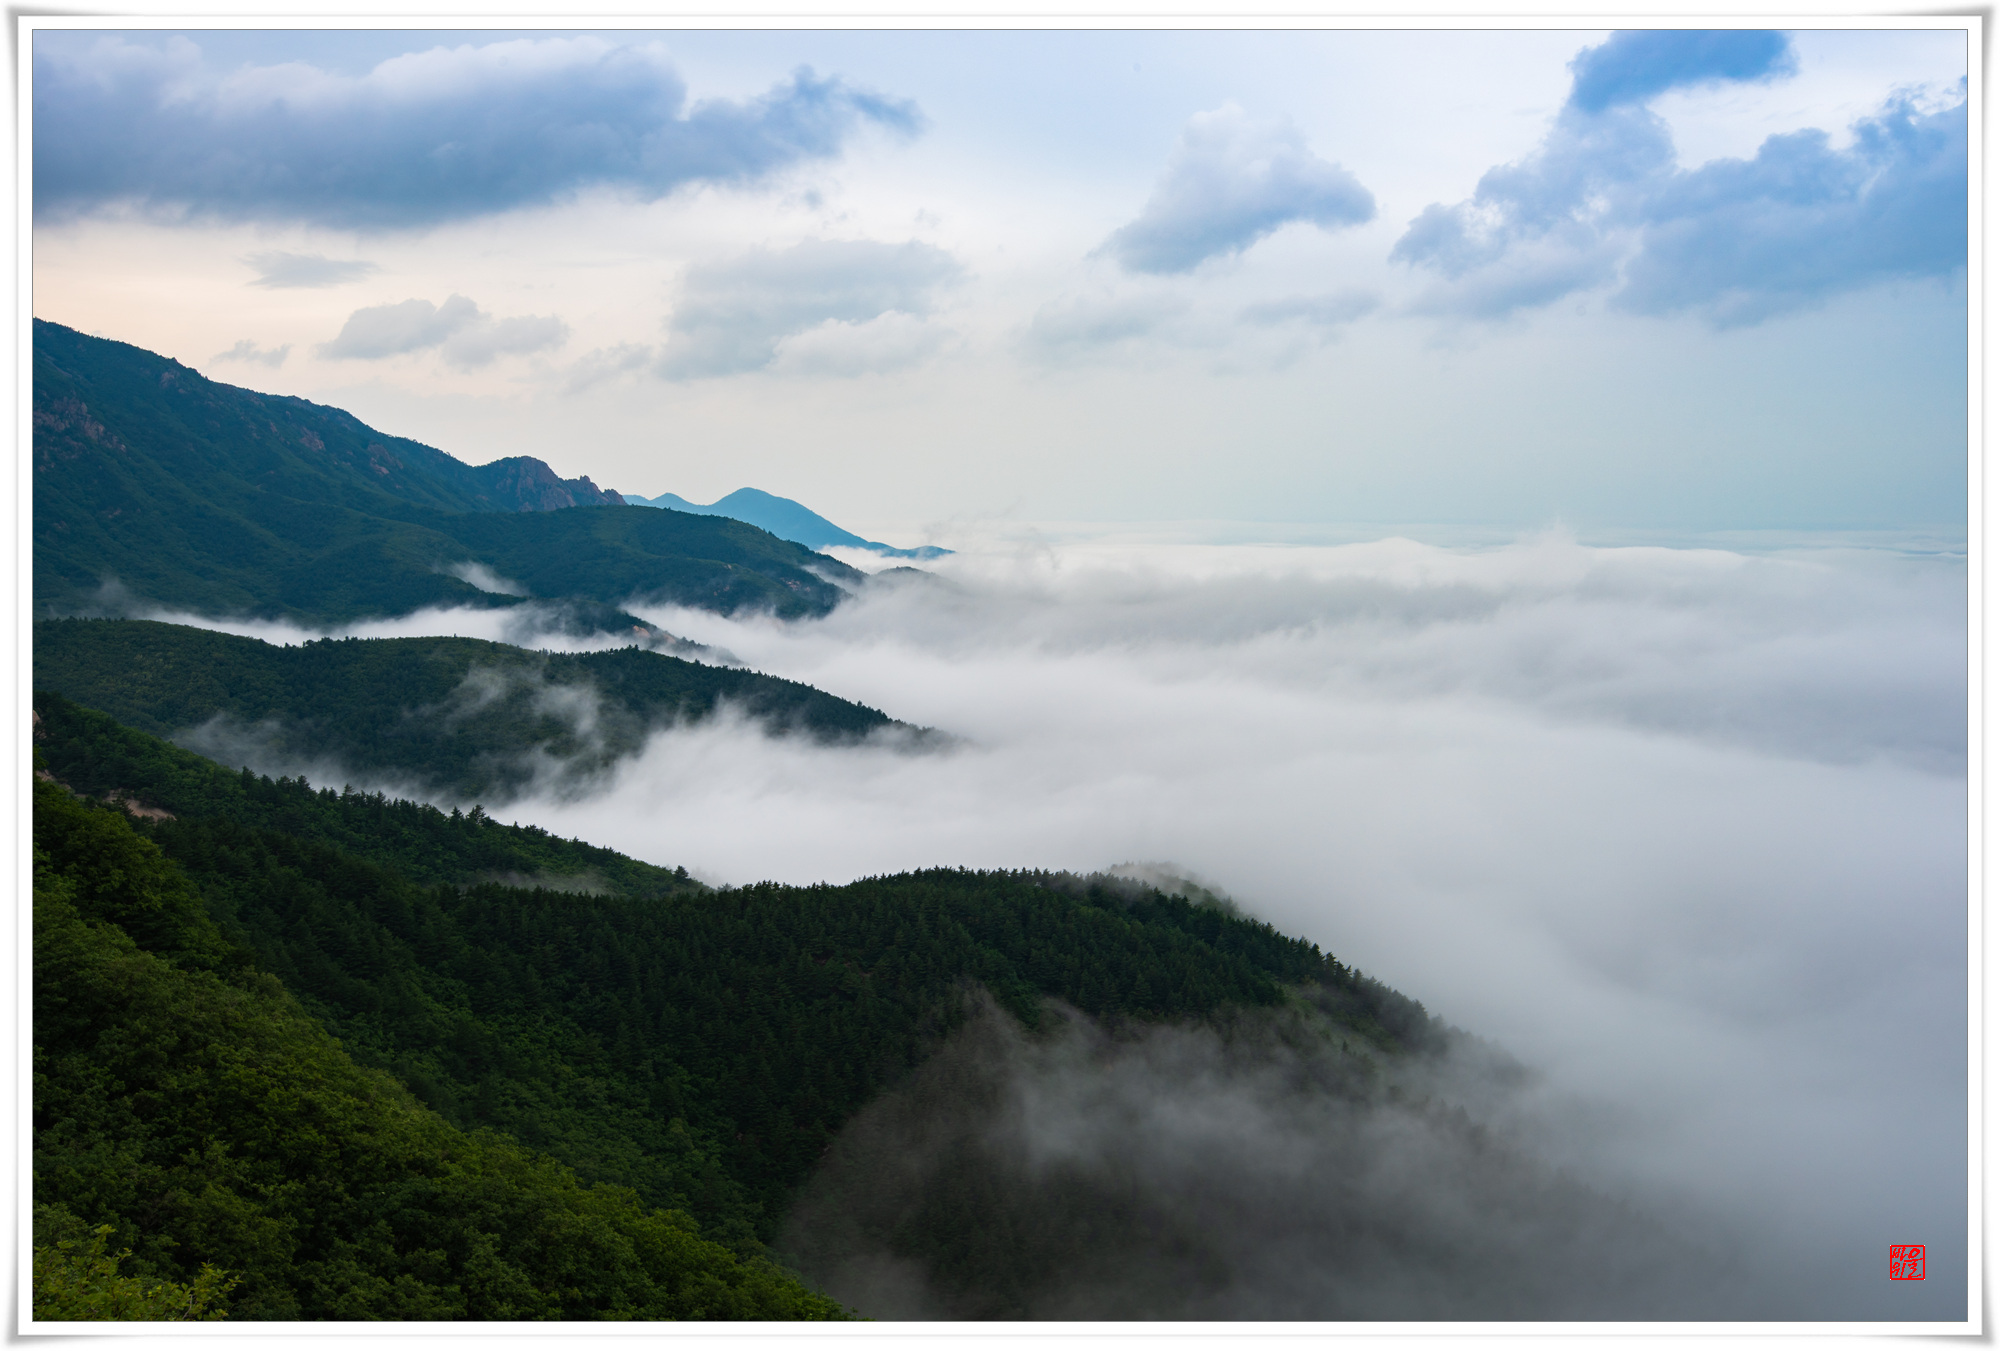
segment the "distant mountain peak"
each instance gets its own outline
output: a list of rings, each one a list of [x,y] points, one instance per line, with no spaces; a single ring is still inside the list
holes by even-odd
[[[887,557],[930,559],[953,552],[934,546],[904,549],[865,539],[838,526],[797,501],[745,486],[707,505],[696,504],[670,492],[651,499],[626,494],[623,501],[632,504],[735,519],[757,527],[777,537],[815,549],[842,547],[868,550]]]

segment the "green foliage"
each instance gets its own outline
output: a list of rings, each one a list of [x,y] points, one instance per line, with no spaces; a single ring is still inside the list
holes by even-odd
[[[331,757],[355,773],[394,774],[434,793],[501,801],[527,784],[535,751],[566,763],[570,781],[598,772],[641,747],[648,733],[664,723],[705,718],[723,701],[774,726],[836,741],[899,726],[881,713],[798,683],[743,670],[714,667],[634,648],[582,654],[543,653],[476,639],[431,638],[319,640],[293,647],[178,625],[127,620],[62,620],[37,623],[34,633],[35,683],[160,737],[194,727],[221,713],[244,725],[265,724],[274,751],[303,758]],[[591,716],[580,721],[571,706],[588,700]]]
[[[570,1216],[587,1199],[634,1214],[680,1214],[678,1234],[764,1272],[766,1241],[841,1127],[907,1074],[963,1017],[973,987],[984,987],[1029,1028],[1052,997],[1113,1022],[1204,1017],[1303,997],[1385,1051],[1428,1045],[1438,1028],[1415,1004],[1322,953],[1223,907],[1118,878],[944,869],[816,887],[760,885],[717,892],[673,885],[674,875],[578,844],[472,817],[229,772],[57,697],[38,695],[38,757],[79,790],[118,791],[175,813],[133,826],[113,811],[38,783],[38,840],[59,877],[47,889],[59,920],[47,955],[37,950],[38,1143],[54,1161],[39,1175],[92,1222],[130,1223],[119,1239],[150,1265],[145,1274],[189,1280],[199,1258],[244,1274],[240,1308],[277,1318],[292,1308],[326,1311],[429,1307],[451,1316],[497,1317],[500,1307],[547,1311],[507,1272],[530,1260],[496,1238],[489,1286],[483,1236],[520,1233],[515,1211],[481,1209],[484,1194],[461,1175],[498,1173],[543,1190]],[[214,1123],[255,1117],[227,1088],[240,1065],[267,1066],[284,1058],[265,1046],[281,1039],[332,1097],[311,1137],[322,1142],[301,1159],[283,1152],[296,1132],[267,1130],[252,1145]],[[171,1013],[117,1018],[119,1038],[94,1041],[71,1033],[70,1000],[163,980],[200,983]],[[500,856],[572,867],[586,857],[623,895],[521,888],[474,880]],[[559,1303],[565,1317],[641,1298],[596,1287]],[[145,951],[103,948],[128,917],[150,936]],[[320,1090],[291,1081],[258,1086],[265,1102],[306,1100]],[[379,1218],[446,1204],[452,1221]],[[174,1028],[170,1040],[147,1041],[129,1028]]]
[[[650,865],[605,848],[550,835],[538,827],[501,825],[477,807],[463,814],[381,795],[311,788],[303,779],[273,779],[230,770],[50,692],[35,694],[39,766],[77,792],[99,798],[115,793],[179,817],[217,817],[334,845],[360,859],[391,867],[417,883],[464,883],[497,877],[544,879],[543,885],[649,895],[700,888],[681,871]]]
[[[839,1309],[760,1257],[743,1257],[701,1238],[689,1217],[643,1206],[628,1188],[585,1184],[560,1164],[492,1131],[464,1133],[421,1106],[390,1076],[358,1066],[269,974],[242,962],[206,968],[198,958],[226,947],[210,919],[186,906],[187,882],[156,853],[113,809],[81,801],[50,781],[35,783],[35,1177],[41,1215],[74,1217],[119,1246],[148,1290],[171,1284],[201,1290],[205,1264],[240,1273],[232,1316],[271,1319],[587,1319],[841,1316]],[[63,1239],[51,1236],[71,1282],[114,1278]],[[148,951],[108,915],[152,915],[162,948]],[[85,874],[77,842],[109,843],[126,864]]]
[[[32,1309],[35,1319],[55,1321],[108,1320],[163,1321],[217,1321],[226,1317],[226,1296],[240,1281],[206,1262],[190,1285],[118,1275],[118,1264],[132,1255],[128,1248],[111,1255],[104,1250],[114,1227],[101,1224],[87,1241],[63,1238],[52,1245],[36,1245],[33,1251]]]
[[[372,430],[341,410],[218,384],[171,360],[36,319],[34,326],[35,607],[38,615],[85,612],[102,605],[107,583],[150,602],[210,613],[254,614],[328,623],[440,605],[504,607],[518,602],[479,591],[446,570],[469,560],[526,583],[541,598],[618,607],[636,594],[725,611],[747,606],[790,616],[826,613],[842,593],[824,577],[858,580],[844,565],[739,522],[625,505],[523,511],[499,493],[492,466],[470,467],[438,450]],[[637,622],[621,613],[612,628]]]
[[[788,1199],[845,1120],[910,1067],[953,1021],[960,989],[978,981],[1029,1024],[1050,996],[1102,1017],[1199,1018],[1227,1005],[1275,1005],[1291,986],[1383,1048],[1422,1044],[1431,1026],[1421,1008],[1344,967],[1312,946],[1220,908],[1112,878],[941,870],[830,887],[759,886],[708,894],[605,849],[587,861],[625,895],[580,895],[476,883],[500,858],[472,850],[562,842],[572,853],[543,865],[576,867],[582,846],[405,803],[235,775],[63,700],[38,695],[42,752],[63,780],[88,793],[123,789],[178,816],[148,829],[198,884],[223,929],[369,1063],[392,1070],[419,1098],[462,1126],[502,1128],[591,1178],[633,1187],[651,1204],[690,1209],[719,1240],[771,1235]]]

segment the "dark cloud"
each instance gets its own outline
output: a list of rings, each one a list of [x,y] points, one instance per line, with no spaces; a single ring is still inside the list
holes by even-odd
[[[864,123],[912,133],[921,123],[916,108],[801,69],[757,99],[688,102],[684,83],[658,44],[619,44],[596,37],[525,39],[416,52],[386,60],[358,78],[298,63],[223,71],[206,66],[200,49],[182,37],[155,46],[114,34],[93,38],[40,34],[34,52],[34,192],[38,216],[61,218],[124,202],[157,212],[232,219],[292,219],[352,227],[416,227],[554,201],[585,188],[606,184],[651,200],[689,183],[744,183],[800,162],[831,157]]]
[[[1585,112],[1600,112],[1612,107],[1642,103],[1673,88],[1721,82],[1759,80],[1795,73],[1796,63],[1787,34],[1754,30],[1635,30],[1616,33],[1604,43],[1583,52],[1570,63],[1574,79],[1569,104]]]
[[[1348,170],[1315,156],[1297,129],[1286,122],[1258,122],[1233,105],[1191,117],[1163,176],[1139,217],[1112,234],[1103,247],[1129,271],[1162,274],[1185,273],[1211,257],[1240,253],[1287,223],[1306,220],[1328,230],[1365,223],[1375,215],[1375,199]]]
[[[963,276],[963,267],[946,251],[914,240],[898,245],[868,241],[810,240],[783,250],[760,249],[726,262],[690,268],[669,325],[669,339],[655,369],[672,379],[735,374],[769,367],[778,358],[780,343],[829,324],[862,326],[890,314],[920,317],[931,312],[938,292]],[[907,343],[892,354],[896,363],[907,364]]]
[[[1967,104],[1925,109],[1906,95],[1853,127],[1853,145],[1837,151],[1823,130],[1770,137],[1752,159],[1720,159],[1689,171],[1677,167],[1669,128],[1639,101],[1670,87],[1717,80],[1762,78],[1788,70],[1783,42],[1750,43],[1749,35],[1625,34],[1578,57],[1576,90],[1534,155],[1486,172],[1468,201],[1428,206],[1409,226],[1390,256],[1443,278],[1417,309],[1491,319],[1583,291],[1614,286],[1612,304],[1640,314],[1697,313],[1718,326],[1755,322],[1891,278],[1947,277],[1966,264]]]
[[[306,255],[283,252],[266,252],[248,256],[243,260],[258,270],[260,275],[249,284],[269,288],[322,288],[341,285],[373,275],[381,270],[377,264],[362,260],[336,260],[317,255]]]
[[[486,313],[467,297],[453,294],[440,306],[419,298],[357,310],[351,314],[334,340],[318,346],[320,356],[337,359],[377,359],[437,348],[449,363],[467,369],[488,365],[500,355],[527,354],[559,346],[568,339],[568,326],[554,316],[521,316],[499,319]]]

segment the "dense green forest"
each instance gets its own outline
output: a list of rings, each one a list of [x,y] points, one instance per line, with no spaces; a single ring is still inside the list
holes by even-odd
[[[539,461],[518,459],[473,468],[430,446],[376,432],[342,410],[219,384],[170,359],[36,319],[33,338],[34,604],[39,616],[98,612],[116,603],[140,603],[212,614],[256,615],[325,624],[441,606],[505,606],[521,599],[482,591],[449,571],[468,562],[482,565],[543,601],[570,602],[601,628],[628,629],[638,622],[615,608],[638,596],[726,611],[751,606],[789,617],[826,613],[861,575],[837,562],[736,520],[628,505],[584,480],[561,481]],[[104,592],[114,581],[126,601]]]
[[[150,961],[285,1000],[371,1074],[388,1073],[401,1097],[353,1089],[341,1130],[386,1130],[365,1110],[466,1133],[451,1159],[549,1155],[548,1177],[573,1177],[577,1197],[609,1186],[639,1208],[692,1215],[699,1237],[756,1272],[790,1202],[847,1119],[910,1072],[962,1019],[973,991],[984,988],[1028,1028],[1041,1023],[1049,996],[1111,1022],[1206,1017],[1232,1007],[1277,1007],[1304,994],[1364,1046],[1388,1053],[1433,1045],[1442,1033],[1420,1007],[1302,942],[1230,912],[1118,879],[940,870],[817,888],[762,885],[711,893],[668,871],[483,819],[231,772],[53,695],[37,695],[37,747],[53,778],[93,798],[111,794],[157,812],[128,824],[45,783],[41,795],[156,850],[171,906],[107,912]],[[103,1223],[162,1279],[193,1281],[201,1260],[237,1272],[257,1265],[230,1250],[251,1228],[192,1238],[193,1213],[128,1214],[80,1163],[38,1172],[38,1201],[63,1208],[72,1244]],[[140,1091],[108,1070],[88,1116],[50,1136],[51,1157],[122,1157]],[[515,872],[593,870],[614,895],[482,883],[507,859]],[[231,1297],[236,1312],[284,1307],[268,1277]],[[226,1047],[237,1032],[219,1025],[202,1033]]]
[[[331,759],[355,774],[388,775],[434,795],[496,803],[515,795],[540,767],[565,785],[586,780],[642,746],[647,734],[666,723],[704,719],[723,702],[780,732],[795,730],[823,740],[847,740],[894,728],[927,739],[879,712],[798,683],[743,670],[710,666],[636,648],[581,654],[543,653],[470,638],[322,639],[291,647],[184,626],[129,620],[38,621],[34,631],[34,686],[107,711],[132,727],[162,736],[194,729],[220,713],[243,729],[257,724],[272,753],[296,761]]]
[[[117,811],[42,780],[35,783],[34,974],[35,1313],[43,1318],[229,1315],[249,1319],[577,1319],[841,1317],[841,1310],[760,1256],[739,1254],[702,1239],[688,1216],[644,1205],[628,1188],[583,1183],[569,1170],[496,1131],[463,1131],[421,1105],[392,1076],[360,1066],[249,952],[222,934],[190,879]]]
[[[682,870],[667,870],[576,839],[563,839],[533,826],[504,825],[479,810],[463,813],[373,793],[314,789],[303,779],[272,779],[226,768],[48,691],[34,695],[37,746],[57,779],[80,792],[100,799],[123,798],[141,810],[158,810],[179,818],[219,817],[335,847],[425,885],[513,878],[533,879],[545,886],[581,888],[644,896],[697,887]]]

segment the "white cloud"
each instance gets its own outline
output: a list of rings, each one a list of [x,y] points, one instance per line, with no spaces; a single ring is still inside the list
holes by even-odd
[[[1114,233],[1103,246],[1129,270],[1151,273],[1183,273],[1212,257],[1240,253],[1288,222],[1308,221],[1328,230],[1363,224],[1375,215],[1375,199],[1350,172],[1313,154],[1299,129],[1285,121],[1258,121],[1231,103],[1190,118],[1165,173],[1139,217]]]
[[[485,312],[469,298],[454,293],[440,306],[419,298],[357,310],[351,314],[334,340],[318,346],[320,356],[337,359],[377,359],[438,348],[446,362],[463,370],[484,367],[501,355],[530,354],[562,345],[568,339],[569,327],[555,316],[521,316],[499,319]]]
[[[1365,290],[1349,289],[1326,294],[1299,296],[1253,303],[1242,309],[1240,316],[1245,322],[1262,326],[1274,326],[1295,322],[1319,330],[1337,329],[1376,311],[1380,305],[1379,297]]]
[[[878,580],[823,621],[790,625],[678,610],[638,611],[668,630],[729,648],[760,668],[961,737],[947,753],[814,747],[729,718],[663,733],[595,799],[513,803],[508,814],[728,883],[833,881],[923,866],[1095,868],[1167,858],[1223,884],[1252,912],[1388,982],[1547,1075],[1524,1102],[1491,1105],[1494,1126],[1589,1184],[1706,1232],[1834,1317],[1950,1317],[1965,1216],[1965,609],[1963,561],[1831,550],[1763,558],[1711,550],[1595,549],[1552,536],[1493,550],[1449,550],[1396,539],[1337,548],[1203,547],[951,539],[959,554]],[[1893,1232],[1932,1242],[1937,1280],[1915,1293],[1886,1289],[1879,1250]],[[518,614],[413,616],[392,629],[501,635]]]
[[[898,245],[868,241],[809,240],[783,250],[759,249],[726,262],[691,267],[669,324],[670,335],[657,368],[668,378],[728,375],[766,368],[778,359],[780,345],[830,323],[858,326],[891,314],[920,318],[933,311],[939,291],[961,279],[964,268],[946,251],[914,240]],[[840,345],[854,334],[829,333],[818,340],[817,351]]]
[[[921,364],[941,349],[952,334],[940,325],[897,310],[860,322],[831,319],[803,332],[779,340],[770,368],[777,374],[849,377],[906,370]]]
[[[1191,309],[1189,300],[1166,292],[1102,296],[1074,296],[1052,301],[1039,308],[1026,328],[1025,341],[1029,354],[1044,361],[1058,362],[1159,334]]]
[[[523,597],[529,594],[526,588],[520,584],[500,576],[484,564],[469,560],[444,569],[448,574],[482,591],[493,594]]]
[[[319,255],[270,251],[250,255],[243,260],[258,270],[259,275],[250,285],[274,289],[305,289],[331,287],[362,279],[381,271],[379,265],[363,260],[335,260]]]
[[[263,365],[274,369],[283,365],[291,349],[290,343],[268,349],[262,348],[252,340],[244,339],[238,341],[232,348],[211,358],[211,362],[249,362]]]
[[[824,753],[720,724],[662,735],[608,796],[577,808],[530,804],[523,817],[734,882],[833,880],[935,864],[1094,868],[1133,858],[1170,858],[1220,880],[1255,912],[1381,977],[1551,1075],[1529,1138],[1588,1181],[1726,1222],[1845,1317],[1887,1308],[1874,1284],[1880,1233],[1963,1231],[1965,807],[1963,565],[1879,556],[1747,557],[1719,552],[1591,549],[1549,539],[1493,552],[1452,552],[1393,541],[1342,550],[965,552],[934,565],[940,579],[886,583],[815,625],[738,624],[684,611],[648,616],[783,674],[965,737],[953,754]]]

